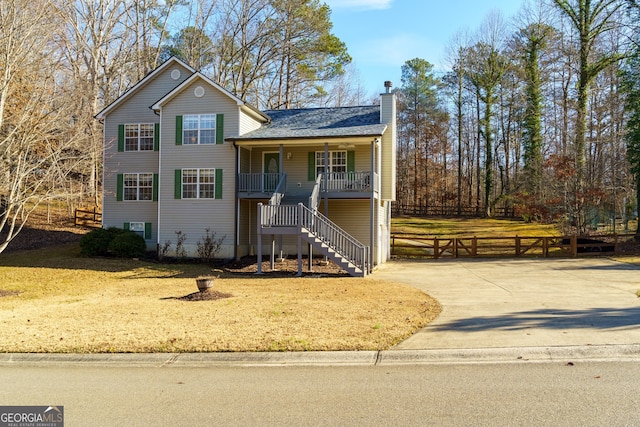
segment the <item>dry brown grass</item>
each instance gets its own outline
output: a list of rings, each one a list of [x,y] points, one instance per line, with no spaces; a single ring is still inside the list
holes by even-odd
[[[379,350],[388,348],[410,335],[436,317],[442,309],[435,300],[413,288],[377,280],[374,275],[364,279],[345,277],[262,278],[252,275],[236,275],[223,273],[213,288],[232,297],[208,301],[186,301],[179,298],[197,291],[194,278],[211,272],[208,267],[192,264],[166,265],[134,260],[94,259],[79,257],[76,243],[56,248],[0,254],[0,289],[6,293],[0,299],[0,352],[194,352],[217,351]]]
[[[523,221],[491,218],[440,218],[398,217],[392,219],[392,233],[423,233],[430,236],[447,238],[460,237],[510,237],[518,235],[522,237],[533,236],[537,237],[544,236],[559,236],[560,232],[551,224],[529,223]]]

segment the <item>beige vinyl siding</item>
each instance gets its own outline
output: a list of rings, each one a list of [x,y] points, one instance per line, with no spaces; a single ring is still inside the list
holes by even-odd
[[[385,200],[395,200],[396,186],[396,117],[395,94],[381,94],[381,122],[389,125],[383,135],[381,144],[382,156],[381,198]]]
[[[204,145],[176,145],[176,117],[191,114],[224,114],[224,137],[230,136],[238,127],[238,116],[239,110],[236,102],[209,85],[203,79],[196,79],[162,107],[161,139],[160,202],[160,230],[159,242],[173,241],[175,250],[176,231],[182,231],[187,237],[185,247],[189,256],[196,256],[195,250],[197,241],[204,237],[206,227],[216,233],[217,238],[225,237],[219,257],[229,258],[233,257],[235,244],[235,149],[231,143]],[[175,170],[186,168],[214,168],[223,171],[223,190],[221,199],[174,199]],[[201,85],[205,90],[205,95],[199,98],[194,95],[194,89]]]
[[[245,173],[250,173],[251,171],[251,151],[245,148],[239,148],[240,164],[240,172]]]
[[[352,236],[365,245],[370,245],[370,230],[369,226],[370,222],[370,201],[367,199],[330,199],[328,204],[329,208],[329,213],[328,217],[340,227],[346,231]],[[318,210],[324,214],[324,207],[322,202]]]
[[[257,129],[261,127],[261,123],[260,123],[251,117],[241,111],[239,121],[239,127],[238,132],[236,135],[240,136]],[[233,134],[229,134],[230,136]]]
[[[238,256],[242,257],[248,255],[250,250],[250,243],[255,245],[256,225],[255,223],[257,214],[255,204],[248,200],[242,200],[240,203],[240,210],[239,214],[240,220],[238,250]]]
[[[390,259],[390,221],[391,217],[387,218],[388,214],[390,217],[390,209],[387,208],[391,205],[391,201],[381,201],[379,209],[379,233],[380,257],[379,262],[384,263]]]
[[[103,226],[108,227],[117,227],[122,228],[125,222],[143,222],[152,224],[152,237],[147,236],[147,244],[150,249],[155,248],[157,241],[157,202],[147,201],[116,201],[117,181],[117,175],[125,173],[158,173],[159,151],[139,151],[117,152],[118,126],[127,123],[159,123],[160,119],[149,107],[151,105],[190,75],[190,71],[178,64],[174,64],[150,80],[143,86],[127,96],[125,100],[108,114],[104,121],[104,142],[103,203]],[[171,73],[175,68],[181,71],[180,79],[176,80],[171,78]]]

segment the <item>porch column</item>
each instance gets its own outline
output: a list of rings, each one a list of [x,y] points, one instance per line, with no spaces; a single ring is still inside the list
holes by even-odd
[[[302,256],[302,216],[303,214],[302,203],[299,203],[297,210],[297,238],[298,242],[297,246],[298,252],[297,257],[298,255],[298,276],[302,276],[303,265]]]
[[[284,149],[283,144],[280,144],[279,149],[279,168],[278,173],[282,173],[283,171],[284,152]]]
[[[323,179],[324,195],[324,215],[328,217],[328,194],[327,190],[328,182],[329,157],[328,143],[325,142],[324,147],[324,175]]]
[[[275,235],[272,235],[271,238],[271,246],[270,263],[270,267],[272,271],[275,270]]]

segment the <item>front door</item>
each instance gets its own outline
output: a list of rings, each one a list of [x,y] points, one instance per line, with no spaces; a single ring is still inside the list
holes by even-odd
[[[263,192],[267,192],[271,193],[275,190],[279,181],[279,175],[280,171],[279,162],[280,154],[277,152],[265,152],[263,159],[263,171],[264,175],[263,184]]]

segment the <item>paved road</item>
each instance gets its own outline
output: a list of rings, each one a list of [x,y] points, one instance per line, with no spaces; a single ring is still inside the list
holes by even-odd
[[[640,300],[636,294],[640,288],[640,268],[605,258],[582,258],[576,259],[443,260],[420,262],[391,262],[384,265],[371,277],[396,281],[417,287],[440,301],[444,310],[437,319],[421,331],[394,348],[399,349],[450,349],[500,347],[572,346],[640,344]]]
[[[419,263],[394,262],[382,267],[373,277],[399,281],[419,288],[439,299],[445,309],[436,321],[393,349],[382,352],[335,352],[236,354],[75,355],[0,355],[0,405],[64,405],[67,425],[127,426],[196,425],[476,425],[480,426],[523,425],[640,425],[640,301],[635,293],[640,289],[640,268],[604,259],[572,260],[456,260]]]
[[[566,360],[538,363],[479,364],[387,366],[228,367],[220,366],[182,367],[173,366],[81,365],[0,366],[0,401],[4,405],[64,405],[66,426],[314,426],[354,425],[391,426],[455,425],[494,426],[535,425],[579,426],[590,425],[620,426],[640,424],[640,364],[636,362],[573,362]]]

